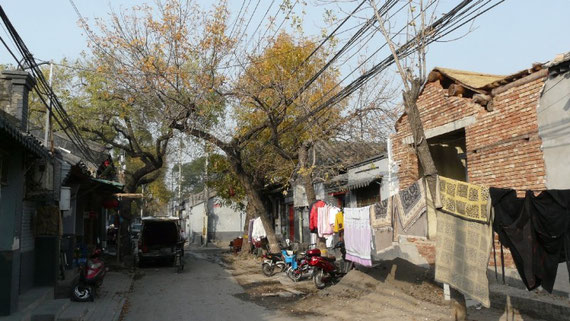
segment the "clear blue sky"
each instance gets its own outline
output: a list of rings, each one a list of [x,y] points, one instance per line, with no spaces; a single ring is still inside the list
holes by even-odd
[[[454,42],[438,44],[431,47],[428,58],[428,69],[438,66],[499,74],[509,74],[528,67],[534,62],[543,62],[551,59],[558,53],[570,51],[570,43],[566,34],[570,28],[570,19],[566,18],[570,10],[570,0],[508,0],[479,19],[475,23],[476,30],[464,38]],[[86,39],[77,23],[77,16],[68,0],[6,0],[1,4],[8,16],[35,57],[45,60],[59,60],[64,57],[76,58],[82,50],[86,50]],[[93,0],[74,0],[82,15],[92,21],[94,17],[106,17],[110,4],[115,8],[134,5],[141,1],[115,0],[110,2]],[[312,26],[319,26],[321,13],[310,12],[307,16],[314,20],[307,23]],[[0,49],[0,63],[14,63],[4,49]],[[229,0],[233,14],[239,9],[241,1]],[[4,30],[0,30],[0,35],[6,40],[7,36]],[[270,0],[262,0],[261,4],[267,6]],[[456,2],[442,0],[443,4]],[[211,1],[202,0],[203,4]]]

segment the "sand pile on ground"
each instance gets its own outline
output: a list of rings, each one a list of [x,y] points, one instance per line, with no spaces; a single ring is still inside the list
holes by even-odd
[[[305,312],[339,320],[392,320],[396,318],[403,320],[448,320],[452,317],[449,303],[443,300],[443,291],[433,281],[433,272],[414,265],[402,259],[397,259],[380,264],[372,268],[359,268],[351,271],[336,284],[325,289],[310,297],[297,303],[295,309],[297,313]],[[323,305],[323,301],[328,303]]]

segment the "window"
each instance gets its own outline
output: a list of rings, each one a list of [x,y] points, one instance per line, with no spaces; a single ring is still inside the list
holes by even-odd
[[[380,186],[379,181],[373,181],[368,185],[364,187],[356,189],[352,192],[356,195],[357,202],[357,206],[360,207],[371,205],[380,201]]]
[[[433,137],[428,139],[429,148],[437,170],[440,175],[461,181],[467,181],[467,169],[466,148],[465,129],[461,129]],[[419,175],[423,177],[423,171],[419,163]]]

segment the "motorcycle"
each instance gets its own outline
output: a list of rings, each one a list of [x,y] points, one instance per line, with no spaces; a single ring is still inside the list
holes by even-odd
[[[353,268],[353,262],[344,260],[346,252],[344,246],[344,242],[340,241],[333,249],[340,248],[342,255],[342,260],[337,260],[336,258],[332,258],[320,256],[312,256],[308,264],[314,268],[313,279],[315,286],[319,289],[323,289],[330,283],[335,283]]]
[[[267,253],[263,255],[262,271],[265,276],[269,277],[273,275],[275,271],[275,267],[276,268],[280,269],[280,273],[281,272],[285,271],[287,266],[284,260],[283,259],[281,254],[277,253]]]
[[[264,237],[262,238],[252,240],[250,253],[254,254],[257,258],[262,257],[263,253],[268,251],[269,249],[269,244],[267,240],[268,239]]]
[[[287,272],[287,276],[292,280],[296,282],[305,276],[312,278],[313,276],[313,267],[309,265],[311,257],[316,256],[320,256],[321,254],[320,249],[313,249],[306,251],[299,254],[300,259],[298,259],[296,263],[297,263],[295,267],[292,265],[288,268]]]
[[[71,300],[80,302],[93,301],[94,299],[95,290],[102,284],[106,271],[104,262],[101,258],[102,253],[100,249],[96,249],[89,259],[80,263],[79,268],[79,281],[73,286],[72,291]]]

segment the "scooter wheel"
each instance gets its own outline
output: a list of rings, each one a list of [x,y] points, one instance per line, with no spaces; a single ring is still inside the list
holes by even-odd
[[[284,272],[287,271],[288,267],[286,264],[282,263],[278,263],[276,264],[277,266],[280,270],[280,272]]]
[[[271,265],[267,263],[263,263],[262,266],[262,271],[265,276],[270,277],[273,275],[274,271],[274,266]]]
[[[320,268],[314,270],[313,279],[315,285],[318,289],[322,289],[326,287],[325,274],[325,272],[321,269]]]
[[[73,301],[80,302],[85,302],[92,301],[94,300],[93,293],[93,287],[78,284],[73,287],[72,291],[72,295],[71,297]]]
[[[301,273],[298,271],[292,270],[294,269],[289,269],[287,272],[287,276],[292,280],[295,282],[297,282],[301,279],[302,273]]]

